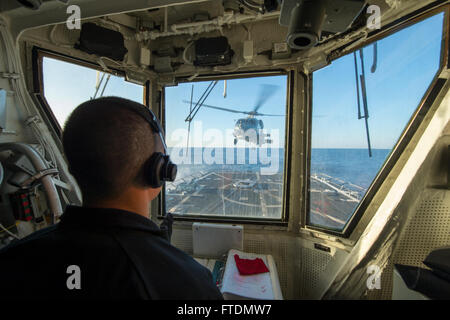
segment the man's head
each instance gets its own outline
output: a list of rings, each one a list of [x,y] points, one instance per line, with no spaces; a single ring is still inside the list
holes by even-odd
[[[126,99],[115,97],[105,97],[88,101],[78,106],[66,121],[63,134],[63,146],[69,165],[70,171],[78,182],[85,202],[93,203],[117,198],[124,192],[132,188],[136,190],[148,190],[153,197],[159,193],[160,189],[151,188],[146,181],[145,176],[146,164],[155,151],[164,153],[164,148],[158,135],[152,129],[148,121],[128,107],[133,104],[142,107],[140,104]]]

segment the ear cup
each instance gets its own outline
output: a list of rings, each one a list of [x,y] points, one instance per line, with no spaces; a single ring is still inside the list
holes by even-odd
[[[150,158],[147,164],[146,171],[146,180],[149,186],[156,188],[161,187],[165,181],[174,181],[176,177],[177,173],[177,166],[170,160],[169,156],[159,152],[155,152]]]
[[[163,182],[161,173],[164,165],[164,156],[163,154],[159,152],[155,152],[150,158],[147,163],[147,167],[145,171],[146,173],[146,180],[149,186],[153,188],[157,188],[161,186],[162,186]]]
[[[172,162],[171,161],[168,155],[165,155],[164,158],[164,162],[161,173],[161,180],[164,181],[174,181],[176,177],[177,173],[177,166]]]

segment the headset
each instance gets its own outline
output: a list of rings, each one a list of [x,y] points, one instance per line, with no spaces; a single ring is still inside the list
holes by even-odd
[[[175,180],[177,173],[177,165],[172,162],[167,154],[167,147],[163,135],[163,130],[157,118],[150,108],[135,102],[133,103],[121,103],[120,105],[142,116],[150,125],[153,131],[159,136],[164,148],[164,154],[160,152],[154,152],[145,165],[144,172],[146,184],[147,184],[153,188],[159,188],[167,181],[171,182]]]

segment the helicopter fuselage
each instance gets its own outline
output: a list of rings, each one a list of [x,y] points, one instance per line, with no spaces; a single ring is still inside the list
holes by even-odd
[[[270,138],[269,140],[270,134],[266,134],[262,132],[264,125],[262,120],[257,119],[252,116],[251,116],[237,120],[235,126],[233,134],[234,136],[234,145],[236,145],[239,140],[241,140],[259,145],[266,143],[271,143]]]

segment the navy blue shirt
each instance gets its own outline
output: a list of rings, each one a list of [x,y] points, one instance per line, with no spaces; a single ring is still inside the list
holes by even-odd
[[[221,293],[213,282],[211,272],[185,253],[170,244],[166,238],[166,233],[150,220],[135,213],[114,209],[87,208],[68,206],[59,223],[53,226],[38,231],[25,238],[14,242],[0,251],[0,296],[6,298],[83,298],[168,299],[222,299]],[[75,266],[80,270],[76,272],[70,266]],[[74,280],[73,276],[79,276],[78,281]],[[78,283],[80,288],[74,287],[74,283]]]

